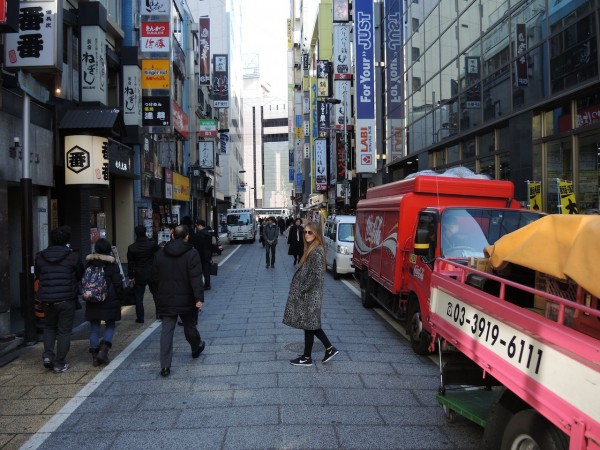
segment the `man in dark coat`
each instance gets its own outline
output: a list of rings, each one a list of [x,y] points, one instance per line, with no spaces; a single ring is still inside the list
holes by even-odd
[[[266,267],[269,268],[269,267],[273,268],[275,263],[275,259],[277,240],[279,235],[277,226],[275,223],[275,217],[269,217],[268,220],[267,225],[264,227],[262,235],[266,248]]]
[[[147,283],[152,293],[152,287],[151,283],[152,277],[152,267],[154,256],[159,247],[154,241],[146,236],[146,228],[142,225],[137,225],[134,230],[136,237],[135,242],[129,246],[127,251],[128,275],[130,282],[134,282],[134,292],[136,304],[136,323],[144,323],[144,310],[143,299]]]
[[[198,251],[202,265],[202,272],[204,280],[204,290],[211,290],[210,277],[210,266],[212,258],[212,237],[206,227],[206,222],[201,219],[196,221],[196,232],[193,237],[193,244],[196,250]]]
[[[68,246],[71,236],[71,229],[67,226],[61,226],[51,231],[51,245],[36,255],[34,270],[39,283],[38,297],[41,301],[45,316],[43,365],[55,373],[65,372],[69,367],[66,357],[70,348],[71,335],[76,306],[78,299],[78,286],[83,274],[83,266],[78,254]]]
[[[175,228],[173,236],[174,240],[170,241],[155,254],[153,266],[153,280],[156,284],[155,298],[158,314],[162,320],[162,324],[160,344],[161,376],[169,377],[173,351],[173,335],[178,315],[183,324],[185,338],[191,347],[193,359],[199,357],[205,346],[197,329],[197,315],[204,302],[202,279],[202,267],[199,254],[189,241],[189,229],[184,225],[180,225]]]

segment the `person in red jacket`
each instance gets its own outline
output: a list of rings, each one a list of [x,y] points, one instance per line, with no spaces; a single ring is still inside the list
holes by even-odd
[[[202,273],[202,265],[199,254],[189,241],[189,228],[184,225],[180,225],[175,228],[173,236],[174,240],[170,241],[156,253],[153,265],[153,281],[156,285],[155,298],[158,315],[162,319],[160,345],[161,376],[166,377],[170,375],[170,371],[173,352],[173,336],[178,316],[183,324],[185,337],[191,348],[193,358],[198,358],[205,347],[197,327],[197,315],[204,302],[204,297]]]

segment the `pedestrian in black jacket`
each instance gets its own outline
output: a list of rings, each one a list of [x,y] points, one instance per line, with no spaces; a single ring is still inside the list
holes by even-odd
[[[45,316],[43,366],[49,369],[53,369],[54,373],[61,373],[68,369],[69,365],[66,359],[70,346],[71,335],[76,306],[78,299],[78,287],[83,274],[83,267],[78,254],[70,249],[69,244],[71,236],[71,229],[67,226],[61,226],[51,231],[51,245],[36,255],[34,269],[35,275],[39,281],[38,297],[41,301]]]
[[[294,257],[294,266],[300,261],[304,252],[304,240],[303,233],[304,229],[302,225],[302,220],[299,218],[297,218],[294,224],[290,226],[287,241],[289,245],[288,254]]]
[[[93,365],[108,364],[110,360],[108,354],[112,345],[116,322],[121,320],[121,299],[123,295],[123,280],[116,260],[112,255],[112,245],[107,239],[101,238],[95,242],[95,252],[86,257],[86,266],[102,267],[108,288],[108,295],[103,302],[86,303],[85,320],[90,322],[90,335],[89,339]],[[101,321],[105,321],[105,327],[103,339],[99,337],[100,333]]]
[[[196,221],[196,232],[192,238],[193,244],[199,254],[202,266],[202,271],[204,282],[204,290],[211,290],[210,277],[210,267],[212,259],[212,236],[206,227],[206,222],[200,219]]]
[[[153,280],[156,284],[157,288],[155,296],[158,313],[162,321],[160,345],[161,376],[169,377],[173,351],[173,335],[178,315],[183,323],[185,337],[191,348],[193,358],[197,358],[204,349],[205,343],[201,338],[196,325],[198,311],[202,308],[204,301],[202,278],[202,267],[199,254],[189,241],[189,229],[184,225],[178,225],[173,232],[174,240],[170,241],[156,253],[153,265]]]
[[[136,304],[136,323],[144,323],[144,310],[143,299],[147,283],[151,292],[153,291],[152,282],[152,266],[155,254],[159,247],[154,240],[150,239],[146,236],[146,228],[142,225],[137,225],[134,230],[136,237],[136,241],[128,247],[127,255],[128,271],[128,277],[130,282],[135,282],[133,287]]]

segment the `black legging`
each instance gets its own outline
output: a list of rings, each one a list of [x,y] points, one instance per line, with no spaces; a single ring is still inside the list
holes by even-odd
[[[331,343],[323,330],[321,328],[317,330],[304,330],[305,336],[305,343],[304,356],[311,357],[314,340],[315,336],[322,342],[326,349],[330,348],[332,344]]]

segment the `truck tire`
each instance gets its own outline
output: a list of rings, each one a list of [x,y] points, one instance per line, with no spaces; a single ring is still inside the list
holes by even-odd
[[[414,299],[409,302],[407,320],[407,334],[409,335],[411,346],[414,352],[419,355],[425,355],[429,354],[429,342],[423,329],[422,325],[420,307],[418,300]]]
[[[369,309],[375,307],[376,303],[372,298],[368,287],[369,285],[369,278],[366,272],[361,272],[360,278],[361,300],[363,307]]]
[[[518,450],[522,449],[543,450],[567,450],[569,446],[568,437],[540,414],[532,409],[528,409],[519,412],[514,415],[509,422],[503,434],[501,446],[501,450]]]
[[[339,280],[340,278],[340,276],[338,272],[337,271],[337,266],[335,261],[334,259],[332,266],[332,273],[333,277],[335,280]]]

